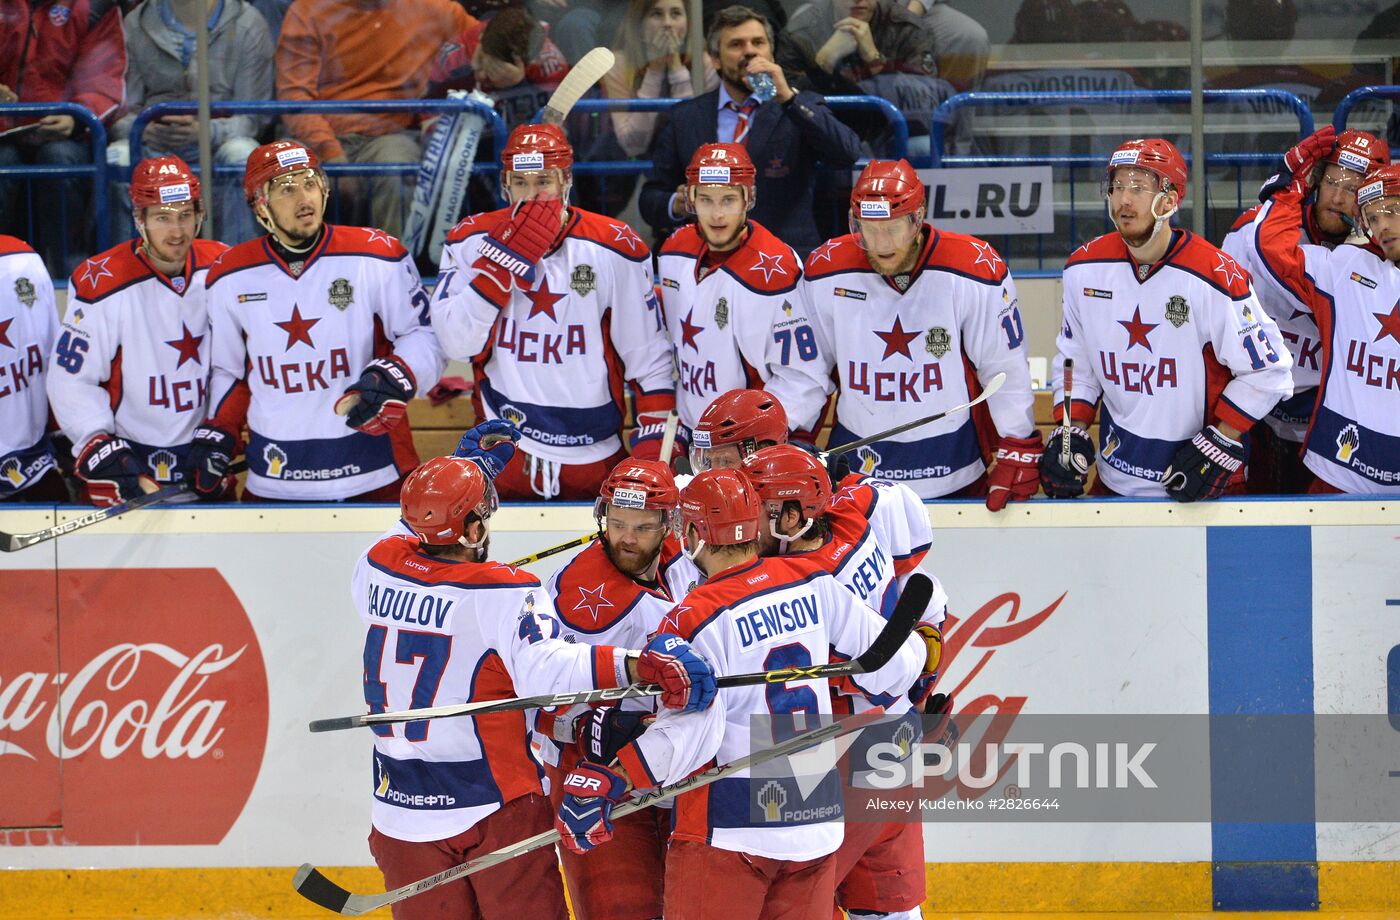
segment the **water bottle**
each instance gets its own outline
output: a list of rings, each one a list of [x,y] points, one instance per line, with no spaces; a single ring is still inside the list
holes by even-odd
[[[746,80],[752,91],[752,95],[759,105],[765,104],[774,98],[776,94],[776,88],[772,77],[767,73],[757,73],[746,76]]]

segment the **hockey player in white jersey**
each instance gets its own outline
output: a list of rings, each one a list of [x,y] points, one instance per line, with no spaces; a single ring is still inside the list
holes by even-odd
[[[401,495],[402,518],[417,535],[383,538],[358,561],[353,577],[352,596],[366,629],[363,660],[365,701],[372,713],[652,681],[663,687],[662,705],[700,712],[715,699],[714,671],[674,634],[648,643],[640,653],[618,646],[567,642],[537,580],[519,568],[487,561],[490,522],[497,496],[482,470],[469,459],[442,457],[428,461],[406,480]],[[551,825],[551,810],[542,791],[539,767],[527,748],[530,713],[518,711],[375,727],[371,850],[389,888],[398,887],[538,833]],[[565,920],[567,913],[553,852],[545,848],[394,905],[395,920],[515,920],[522,917]]]
[[[966,235],[936,229],[925,222],[925,188],[907,161],[875,161],[865,168],[851,193],[850,234],[830,240],[809,255],[806,267],[806,298],[816,318],[824,374],[835,373],[839,387],[831,444],[843,444],[969,401],[999,372],[1007,373],[1006,384],[979,409],[953,415],[860,449],[858,471],[906,484],[922,498],[985,496],[988,509],[1001,510],[1009,500],[1027,500],[1037,492],[1041,438],[1034,426],[1029,372],[1016,288],[1006,265],[991,244]]]
[[[709,470],[698,475],[681,494],[682,544],[708,578],[665,620],[722,674],[735,674],[828,662],[832,651],[851,658],[866,651],[885,622],[812,561],[797,557],[757,558],[760,502],[745,474],[736,470]],[[842,840],[839,784],[833,771],[805,798],[788,779],[783,800],[804,803],[775,825],[751,813],[757,798],[744,773],[678,797],[666,861],[665,910],[666,920],[717,920],[721,918],[823,918],[831,915],[835,885],[832,856]],[[797,728],[782,715],[830,713],[827,686],[821,681],[722,689],[710,709],[689,715],[663,711],[641,736],[622,747],[610,765],[583,761],[564,780],[565,800],[555,820],[566,847],[585,853],[611,837],[611,809],[634,789],[670,784],[713,763],[728,763],[775,739],[754,736],[753,714],[772,713],[777,717],[768,732],[781,736]],[[920,677],[926,658],[925,644],[912,636],[885,667],[857,679],[863,692],[903,693]]]
[[[1370,171],[1357,191],[1359,222],[1369,241],[1363,246],[1344,245],[1331,249],[1302,242],[1299,227],[1302,204],[1315,175],[1315,167],[1330,145],[1327,128],[1290,152],[1292,180],[1264,205],[1258,219],[1259,250],[1268,270],[1285,286],[1296,306],[1313,314],[1323,343],[1322,370],[1316,406],[1305,438],[1303,464],[1317,477],[1309,491],[1381,495],[1400,493],[1400,164],[1392,164]]]
[[[329,190],[315,153],[297,142],[278,141],[258,147],[249,157],[244,180],[246,200],[268,235],[234,246],[211,271],[208,281],[213,346],[210,418],[195,435],[196,491],[216,489],[241,444],[241,430],[248,425],[246,499],[395,501],[402,478],[418,464],[406,413],[408,401],[437,382],[445,362],[429,321],[428,299],[411,258],[399,241],[378,229],[332,225],[323,220]]]
[[[228,246],[197,237],[204,214],[199,181],[179,156],[145,159],[134,167],[131,188],[133,216],[139,236],[87,259],[72,275],[68,310],[53,355],[54,372],[47,377],[49,400],[57,421],[74,446],[77,473],[86,499],[100,505],[114,504],[162,486],[193,478],[192,440],[207,411],[211,344],[205,286],[209,267]],[[227,482],[207,494],[207,498],[228,497]]]
[[[45,381],[50,369],[50,358],[58,332],[58,318],[52,283],[41,258],[23,240],[0,234],[0,502],[65,502],[70,499],[58,466],[55,447],[48,434],[49,413]]]
[[[1293,357],[1293,396],[1281,402],[1251,430],[1247,487],[1252,494],[1295,494],[1305,492],[1313,477],[1302,463],[1302,443],[1310,422],[1320,376],[1323,344],[1311,310],[1300,308],[1286,286],[1270,270],[1260,254],[1257,217],[1263,205],[1257,205],[1242,213],[1220,246],[1250,273],[1255,292],[1266,313],[1274,320]],[[1390,163],[1388,144],[1365,132],[1349,130],[1334,135],[1336,140],[1319,165],[1322,173],[1313,184],[1315,198],[1303,210],[1299,233],[1301,243],[1333,249],[1352,235],[1357,218],[1356,191],[1368,171]],[[1292,164],[1298,163],[1305,145],[1320,143],[1314,138],[1304,142],[1284,156],[1284,164],[1259,194],[1263,202],[1292,181]]]
[[[1103,187],[1116,231],[1094,239],[1071,254],[1064,271],[1064,316],[1054,374],[1056,415],[1061,414],[1063,359],[1073,358],[1071,421],[1053,432],[1042,459],[1042,485],[1052,498],[1081,495],[1096,452],[1085,431],[1098,415],[1098,494],[1169,497],[1186,502],[1242,492],[1246,453],[1242,435],[1291,392],[1291,355],[1281,342],[1278,327],[1258,303],[1247,272],[1227,254],[1191,232],[1171,227],[1170,221],[1187,193],[1187,168],[1181,153],[1168,141],[1155,138],[1124,142],[1109,158]],[[1061,443],[1070,439],[1069,462],[1062,460]]]
[[[610,218],[567,205],[574,157],[562,130],[551,124],[526,124],[513,130],[503,152],[503,187],[511,207],[467,218],[450,231],[432,304],[433,324],[449,356],[472,364],[477,383],[473,401],[478,418],[506,418],[523,432],[516,456],[496,482],[503,498],[593,500],[607,474],[627,455],[621,438],[625,415],[624,384],[630,382],[637,428],[632,454],[643,459],[658,457],[666,416],[675,405],[670,348],[652,283],[650,251],[630,227]]]
[[[745,148],[739,144],[708,143],[698,147],[686,171],[687,191],[696,220],[676,230],[662,246],[657,259],[661,299],[674,348],[679,379],[677,406],[682,426],[679,439],[685,444],[703,409],[720,393],[736,388],[762,386],[781,400],[797,427],[815,428],[832,386],[818,354],[815,333],[800,291],[801,262],[794,250],[747,216],[755,203],[755,169]]]
[[[888,550],[882,547],[870,522],[856,510],[853,490],[843,490],[843,509],[835,509],[827,470],[813,454],[793,444],[766,447],[746,457],[742,468],[754,486],[763,507],[759,532],[759,555],[798,555],[817,562],[849,591],[882,617],[889,618],[898,596],[895,567]],[[837,904],[852,916],[867,920],[918,918],[918,909],[926,897],[922,827],[918,822],[903,820],[885,822],[865,821],[848,822],[836,856]],[[947,595],[934,577],[934,594],[918,627],[930,648],[925,675],[909,694],[888,694],[872,699],[860,694],[832,692],[832,710],[839,714],[866,713],[878,706],[891,717],[863,732],[852,749],[851,762],[864,762],[857,753],[879,743],[896,743],[901,731],[912,737],[921,730],[917,715],[932,688],[942,647],[941,626],[946,614]],[[917,517],[927,527],[927,516],[919,503]]]

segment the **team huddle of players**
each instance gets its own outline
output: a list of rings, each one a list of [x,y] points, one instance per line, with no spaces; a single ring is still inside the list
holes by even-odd
[[[1108,160],[1103,190],[1115,230],[1085,244],[1068,259],[1055,382],[1059,407],[1062,360],[1073,359],[1071,415],[1044,446],[1034,424],[1020,303],[1007,265],[989,243],[926,224],[925,189],[905,161],[871,161],[850,196],[850,233],[825,242],[805,260],[752,219],[755,169],[742,145],[704,144],[686,171],[692,221],[652,254],[628,225],[569,205],[573,152],[557,126],[521,125],[503,150],[504,209],[467,218],[451,231],[430,296],[402,244],[378,229],[326,224],[327,184],[314,152],[289,140],[263,145],[250,156],[243,181],[248,203],[268,235],[231,248],[197,238],[202,212],[199,181],[176,156],[138,163],[131,186],[137,237],[89,259],[74,273],[61,326],[42,264],[21,241],[0,239],[0,499],[50,501],[67,498],[51,431],[69,439],[83,498],[108,505],[181,480],[203,499],[233,497],[232,460],[247,456],[246,499],[391,501],[418,461],[405,417],[407,402],[436,383],[449,357],[472,364],[477,418],[508,420],[521,431],[519,449],[496,483],[502,499],[588,499],[623,457],[658,457],[666,415],[678,410],[681,442],[703,448],[693,432],[703,406],[729,388],[761,386],[785,406],[796,440],[812,440],[835,393],[831,444],[847,443],[970,401],[999,372],[1006,383],[973,413],[956,413],[852,452],[853,469],[905,485],[922,498],[983,496],[993,511],[1040,492],[1059,497],[1091,492],[1194,500],[1243,491],[1249,469],[1254,491],[1387,493],[1400,487],[1399,172],[1383,143],[1361,132],[1323,130],[1299,143],[1220,249],[1169,222],[1187,193],[1185,159],[1166,140],[1127,141]],[[625,442],[628,388],[635,425]]]
[[[764,390],[740,389],[720,395],[696,419],[692,456],[698,472],[682,489],[665,462],[627,457],[608,472],[595,498],[599,536],[543,585],[523,570],[488,560],[489,521],[497,502],[493,481],[512,462],[520,432],[501,419],[469,431],[458,456],[431,459],[408,478],[401,493],[402,528],[383,538],[358,560],[352,592],[366,631],[364,689],[372,713],[621,685],[639,679],[662,686],[661,709],[641,701],[402,723],[376,727],[371,849],[391,890],[555,827],[561,833],[563,874],[576,920],[829,917],[838,905],[858,917],[916,918],[926,893],[920,823],[845,822],[833,773],[807,798],[780,782],[760,796],[745,772],[678,796],[671,808],[648,808],[614,819],[612,809],[629,798],[773,744],[824,714],[883,712],[888,717],[866,733],[912,739],[936,679],[946,598],[938,583],[917,627],[885,667],[838,682],[811,680],[717,688],[714,677],[813,665],[857,657],[870,647],[929,548],[932,533],[921,499],[905,486],[853,473],[836,482],[813,450],[789,442],[789,421],[780,403]],[[554,852],[541,849],[395,904],[398,920],[568,916]]]

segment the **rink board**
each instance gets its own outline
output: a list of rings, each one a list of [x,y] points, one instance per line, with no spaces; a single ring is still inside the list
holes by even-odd
[[[366,866],[371,769],[368,737],[357,733],[308,734],[309,719],[361,711],[362,630],[347,593],[353,560],[395,520],[394,508],[190,508],[142,511],[0,559],[0,605],[9,634],[0,651],[0,823],[1,863],[15,869],[151,869],[171,872],[7,873],[0,877],[0,904],[21,889],[80,905],[85,890],[183,890],[160,879],[196,879],[286,916],[279,865]],[[1235,502],[1203,507],[1120,501],[1026,504],[996,516],[965,502],[929,506],[936,536],[928,565],[947,585],[953,618],[941,688],[958,690],[959,706],[1024,713],[1352,713],[1400,715],[1400,503],[1340,499],[1308,502]],[[1395,824],[1003,823],[935,821],[924,825],[932,896],[942,910],[1400,909],[1400,835]],[[492,557],[512,559],[585,532],[593,525],[588,507],[505,508],[493,523]],[[82,512],[0,512],[0,529],[24,533]],[[354,869],[359,890],[374,889],[378,874]],[[560,563],[551,559],[535,566],[542,576]]]

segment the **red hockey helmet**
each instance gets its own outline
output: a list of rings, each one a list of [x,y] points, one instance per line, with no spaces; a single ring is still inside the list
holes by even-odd
[[[1395,163],[1373,170],[1366,175],[1356,194],[1358,207],[1360,214],[1360,226],[1376,245],[1380,245],[1369,224],[1368,213],[1374,215],[1380,207],[1389,210],[1400,210],[1400,201],[1385,203],[1385,199],[1400,199],[1400,163]],[[1387,253],[1387,258],[1394,258]]]
[[[793,444],[781,444],[764,448],[745,458],[742,468],[753,484],[771,520],[778,518],[785,502],[794,501],[800,505],[804,517],[810,521],[826,511],[832,496],[830,477],[825,467],[814,454]],[[780,539],[790,539],[773,532]]]
[[[761,507],[756,491],[746,475],[736,468],[700,472],[682,491],[680,497],[680,517],[683,530],[679,536],[684,543],[684,528],[693,525],[702,543],[693,550],[685,549],[692,559],[705,545],[724,546],[746,543],[757,539]]]
[[[1337,165],[1364,175],[1374,170],[1390,164],[1390,156],[1389,147],[1387,143],[1364,131],[1349,129],[1338,134],[1332,151],[1326,158],[1326,163]]]
[[[465,458],[451,457],[438,457],[429,460],[408,476],[401,490],[401,511],[403,519],[426,545],[447,545],[464,541],[466,516],[475,511],[484,521],[497,510],[496,493],[490,481],[476,464]]]
[[[599,497],[595,503],[594,516],[600,523],[606,516],[609,507],[660,511],[668,524],[674,525],[673,517],[681,498],[670,465],[654,460],[628,458],[617,464],[602,484]]]
[[[709,143],[699,146],[685,172],[687,185],[692,188],[701,185],[738,186],[747,190],[751,199],[756,179],[756,171],[745,147],[739,144],[727,143]]]
[[[297,142],[286,140],[280,140],[259,146],[250,154],[245,167],[244,186],[245,198],[250,206],[266,199],[267,186],[271,181],[280,176],[304,170],[314,170],[325,189],[326,183],[319,159],[313,150]]]
[[[715,398],[702,413],[691,433],[691,466],[697,472],[713,468],[738,467],[744,458],[767,443],[782,444],[788,440],[788,420],[785,410],[775,396],[762,390],[733,389]],[[731,446],[732,450],[719,450]]]
[[[1184,158],[1177,148],[1167,140],[1156,138],[1128,140],[1122,144],[1110,155],[1105,175],[1105,197],[1115,169],[1122,167],[1134,167],[1148,171],[1157,176],[1165,193],[1169,186],[1177,191],[1179,203],[1187,197],[1187,170]]]
[[[502,153],[502,169],[507,172],[524,172],[558,168],[562,170],[570,170],[573,164],[573,150],[560,126],[549,124],[537,123],[518,125],[510,134]]]
[[[181,157],[171,155],[144,159],[133,168],[130,186],[130,195],[133,207],[139,215],[146,207],[194,201],[197,210],[202,210],[200,181]]]
[[[907,160],[873,160],[865,167],[852,190],[850,201],[850,215],[852,219],[884,220],[915,214],[923,208],[926,200],[926,189]]]

